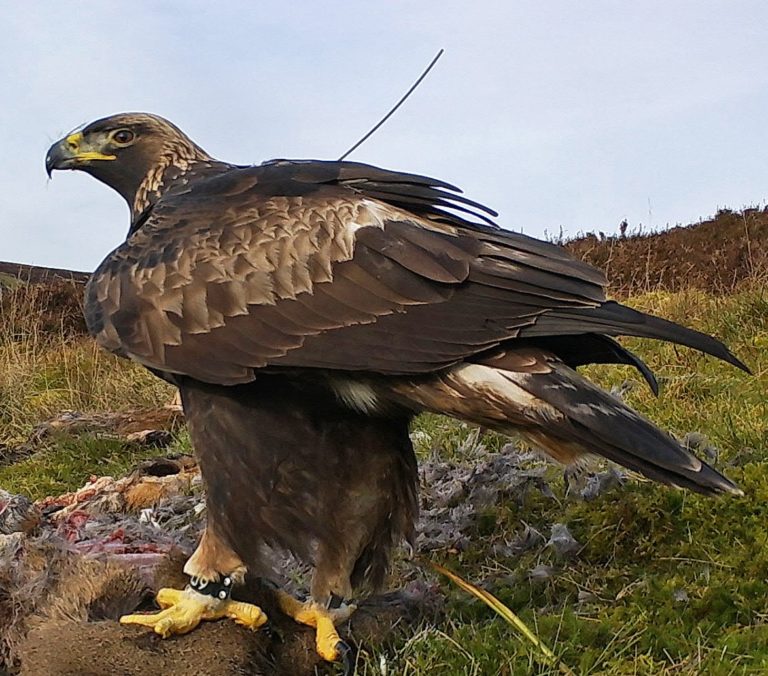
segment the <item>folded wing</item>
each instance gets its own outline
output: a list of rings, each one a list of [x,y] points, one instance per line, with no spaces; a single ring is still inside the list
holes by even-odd
[[[255,369],[266,367],[315,368],[405,375],[431,373],[501,348],[510,341],[544,341],[571,367],[594,360],[635,364],[653,382],[644,365],[607,336],[634,335],[672,340],[741,365],[718,340],[605,300],[603,275],[552,244],[466,220],[461,211],[478,212],[482,207],[452,192],[452,186],[422,177],[391,172],[352,163],[278,162],[260,167],[235,170],[166,195],[147,216],[141,228],[103,262],[88,285],[86,309],[89,325],[103,345],[159,371],[184,374],[209,383],[230,384],[252,381]]]

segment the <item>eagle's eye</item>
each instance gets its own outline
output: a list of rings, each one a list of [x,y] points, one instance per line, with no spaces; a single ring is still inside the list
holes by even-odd
[[[128,129],[121,129],[114,132],[111,137],[113,142],[118,145],[124,146],[128,145],[133,142],[135,136],[134,132]]]

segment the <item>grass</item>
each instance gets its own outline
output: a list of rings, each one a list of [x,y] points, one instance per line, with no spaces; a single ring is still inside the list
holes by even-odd
[[[92,476],[121,476],[141,461],[158,455],[158,449],[124,442],[120,439],[85,435],[77,436],[61,433],[46,439],[45,445],[28,458],[10,465],[0,466],[0,486],[14,493],[24,494],[35,500],[52,495],[59,495],[83,486]]]
[[[720,336],[753,369],[754,377],[686,349],[651,341],[627,341],[660,376],[663,392],[657,400],[640,383],[627,394],[628,402],[673,433],[702,432],[719,452],[718,465],[745,490],[745,498],[710,499],[635,480],[588,503],[566,497],[561,482],[554,481],[555,498],[531,491],[523,504],[504,504],[483,519],[468,551],[436,553],[434,560],[493,593],[514,612],[576,673],[615,676],[634,674],[756,674],[768,672],[768,355],[768,293],[764,283],[752,282],[723,297],[699,291],[649,293],[631,300],[632,305]],[[166,403],[170,390],[136,366],[111,358],[82,338],[54,338],[37,331],[27,311],[0,330],[0,443],[22,438],[39,422],[65,408],[87,411],[119,410]],[[428,573],[449,597],[445,622],[419,628],[398,643],[363,654],[358,674],[554,674],[558,671],[537,661],[536,652],[489,609],[433,573]],[[35,455],[15,465],[0,468],[0,487],[36,496],[78,488],[89,474],[121,473],[142,456],[113,440],[58,438]],[[495,556],[491,545],[516,537],[523,521],[545,532],[554,521],[566,524],[583,547],[575,557],[561,560],[548,548],[538,548],[514,559]],[[436,452],[459,458],[477,441],[475,431],[437,416],[422,416],[416,424],[419,455]],[[624,367],[590,369],[590,375],[607,387],[638,377]],[[554,567],[556,574],[542,581],[526,574],[540,563]],[[498,451],[506,441],[489,433],[481,443]]]
[[[640,383],[627,394],[629,403],[675,434],[702,431],[719,451],[718,465],[745,490],[745,498],[711,499],[638,480],[589,502],[567,499],[561,486],[554,499],[531,493],[524,505],[504,505],[489,517],[471,551],[436,558],[471,581],[481,581],[519,616],[578,674],[758,674],[768,672],[768,407],[765,396],[768,386],[768,291],[755,282],[724,298],[699,291],[646,294],[631,301],[631,305],[718,335],[752,368],[753,376],[689,350],[654,341],[626,340],[660,376],[663,394],[655,399]],[[502,674],[559,673],[536,662],[535,651],[500,622],[490,609],[451,590],[446,626],[429,627],[388,654],[393,673]],[[564,522],[583,547],[574,560],[560,560],[548,550],[538,550],[513,559],[497,559],[492,553],[491,544],[514,538],[524,521],[546,533],[549,523]],[[448,420],[426,415],[417,422],[423,452],[455,453],[473,432]],[[589,375],[607,387],[638,377],[625,367],[592,368]],[[525,572],[542,563],[553,566],[559,573],[544,582],[530,579]],[[376,673],[383,654],[370,655],[366,673]],[[486,434],[481,441],[495,451],[504,440]]]
[[[0,443],[18,441],[27,437],[35,425],[68,409],[81,412],[118,411],[145,406],[154,407],[169,402],[173,394],[171,388],[137,365],[114,357],[98,347],[92,340],[69,328],[71,323],[66,315],[61,318],[59,326],[52,326],[45,298],[20,286],[0,292],[0,421]]]

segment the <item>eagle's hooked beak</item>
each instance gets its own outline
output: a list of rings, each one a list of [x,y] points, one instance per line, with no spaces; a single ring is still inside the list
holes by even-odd
[[[73,169],[96,160],[115,160],[117,156],[110,154],[105,154],[86,140],[81,131],[70,134],[63,139],[53,144],[46,155],[46,170],[50,179],[53,170]]]

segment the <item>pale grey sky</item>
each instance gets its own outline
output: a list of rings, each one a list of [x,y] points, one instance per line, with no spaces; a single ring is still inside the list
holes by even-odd
[[[501,226],[540,236],[546,231],[614,230],[623,218],[655,228],[698,220],[723,206],[763,205],[768,195],[768,169],[764,155],[768,146],[768,3],[760,1],[624,1],[567,0],[486,2],[417,1],[151,1],[147,0],[82,2],[1,0],[0,80],[3,98],[0,115],[4,146],[0,177],[0,260],[91,270],[126,235],[128,210],[118,196],[83,173],[57,172],[49,183],[43,167],[47,145],[75,126],[118,111],[141,110],[168,116],[214,156],[244,164],[277,157],[335,158],[362,135],[396,101],[441,46],[447,51],[435,71],[391,121],[349,159],[427,174],[461,185],[469,196],[499,210]]]

